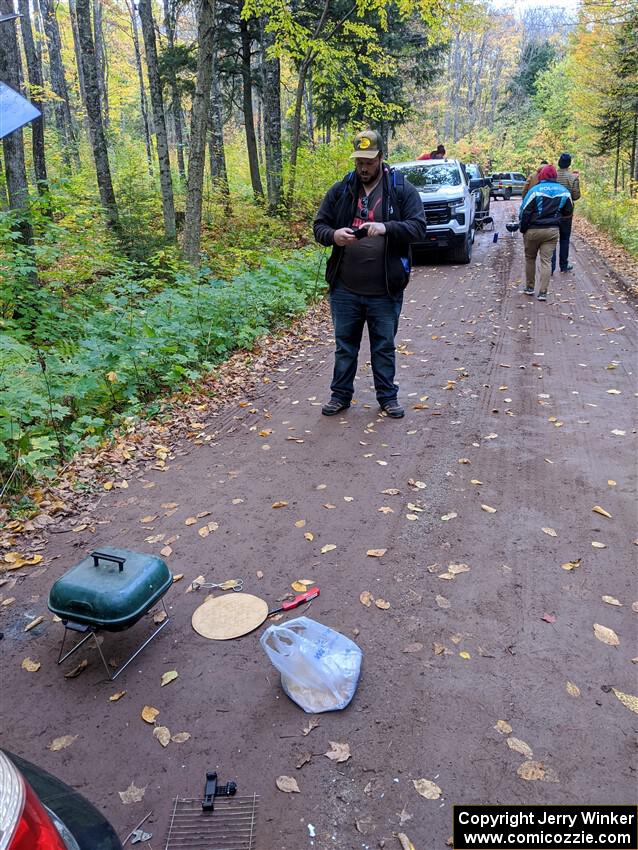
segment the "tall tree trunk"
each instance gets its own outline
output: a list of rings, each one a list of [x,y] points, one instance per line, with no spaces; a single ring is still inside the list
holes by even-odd
[[[177,152],[178,171],[181,181],[186,182],[186,176],[184,150],[184,139],[181,101],[175,75],[171,67],[169,71],[169,84],[171,95],[171,102],[170,106],[174,129]],[[164,0],[164,21],[169,51],[173,50],[175,42],[176,16],[176,0]]]
[[[78,70],[78,77],[80,92],[82,103],[85,103],[85,98],[84,81],[82,71],[81,54],[79,42],[79,38],[77,24],[77,17],[75,0],[69,0],[69,13],[70,17],[73,40],[75,57]]]
[[[33,242],[33,232],[28,216],[29,198],[24,153],[23,133],[21,127],[5,136],[2,140],[6,184],[10,209],[16,212],[18,226],[20,230],[22,243],[30,248]],[[0,24],[0,79],[16,91],[20,90],[20,56],[16,32],[16,20],[10,20]],[[0,16],[14,15],[13,0],[0,0]],[[35,271],[27,273],[29,283],[37,284],[37,277]]]
[[[150,93],[153,112],[153,120],[156,137],[162,200],[165,235],[170,239],[175,239],[175,214],[173,190],[162,92],[158,66],[155,32],[150,0],[139,0],[138,8],[141,22],[145,47]]]
[[[138,32],[137,25],[137,12],[132,1],[126,0],[131,22],[132,36],[133,40],[135,60],[138,77],[140,96],[140,105],[149,173],[151,177],[153,176],[152,155],[151,138],[150,133],[148,113],[148,107],[142,66]]]
[[[31,122],[32,138],[33,163],[39,194],[45,194],[48,188],[45,153],[44,130],[44,118],[43,107],[40,94],[43,88],[43,82],[42,67],[35,48],[28,0],[18,0],[18,8],[21,15],[20,23],[23,43],[31,92],[30,100],[42,113],[40,117]]]
[[[108,71],[107,58],[103,28],[103,9],[102,0],[92,0],[93,24],[93,29],[97,75],[98,84],[103,118],[104,128],[107,129],[109,125],[108,77]]]
[[[209,153],[211,174],[215,187],[220,190],[225,200],[225,207],[227,214],[231,213],[229,186],[228,181],[223,134],[223,120],[222,99],[218,68],[217,67],[217,49],[213,50],[211,92],[209,118]]]
[[[63,148],[63,155],[66,166],[70,167],[72,163],[79,169],[80,160],[70,107],[68,90],[62,61],[60,32],[53,0],[40,0],[40,6],[43,18],[48,47],[51,87],[58,98],[54,112],[56,125]]]
[[[310,147],[314,150],[315,146],[314,133],[314,122],[312,104],[312,80],[311,73],[309,70],[307,77],[307,83],[304,90],[304,107],[306,122],[306,130]]]
[[[257,200],[263,199],[264,195],[259,169],[252,100],[251,42],[247,21],[241,18],[241,12],[243,8],[243,0],[240,0],[239,8],[240,12],[241,56],[241,64],[243,88],[243,108],[246,140],[252,186],[254,195]]]
[[[198,18],[198,55],[196,88],[193,97],[189,157],[187,201],[185,215],[184,240],[184,255],[193,265],[198,265],[201,236],[202,199],[207,125],[210,106],[215,34],[215,0],[200,0]]]
[[[638,100],[634,107],[634,112],[632,138],[630,166],[630,193],[632,197],[635,196],[638,186]]]
[[[290,172],[286,198],[286,206],[289,212],[293,204],[296,179],[296,170],[301,128],[301,116],[306,75],[312,61],[312,54],[309,47],[299,69],[294,114],[292,128],[292,136],[290,158]]]
[[[92,147],[101,202],[105,212],[107,223],[116,231],[119,225],[118,212],[113,188],[106,140],[102,118],[97,64],[91,24],[90,0],[77,0],[76,8],[82,67],[85,84],[85,106],[89,122]]]
[[[269,58],[267,54],[268,49],[274,44],[274,34],[266,31],[265,26],[266,20],[261,18],[261,38],[263,50],[262,58],[264,119],[264,141],[266,164],[266,179],[269,214],[275,214],[281,211],[283,199],[282,194],[283,179],[282,175],[283,167],[281,123],[281,87],[280,60],[276,58]]]
[[[618,189],[618,179],[620,156],[621,146],[622,124],[620,119],[618,119],[617,124],[616,133],[617,139],[615,155],[614,185],[614,193],[617,193]]]

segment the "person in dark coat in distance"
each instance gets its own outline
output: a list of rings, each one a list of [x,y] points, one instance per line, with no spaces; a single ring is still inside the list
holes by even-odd
[[[354,381],[364,326],[368,328],[374,384],[379,406],[391,418],[402,418],[405,412],[398,401],[398,386],[395,382],[395,341],[403,299],[403,292],[409,281],[411,266],[411,243],[425,240],[426,224],[422,201],[416,188],[384,162],[381,137],[375,131],[367,130],[354,137],[354,154],[355,169],[331,187],[324,198],[313,225],[315,238],[319,244],[333,248],[325,270],[330,289],[330,303],[336,343],[335,360],[330,399],[322,408],[323,415],[332,416],[349,407],[354,393]]]

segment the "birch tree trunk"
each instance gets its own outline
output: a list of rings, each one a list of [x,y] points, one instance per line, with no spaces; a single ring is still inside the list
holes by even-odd
[[[159,76],[154,24],[151,7],[150,0],[139,0],[138,8],[141,22],[145,47],[150,93],[153,112],[153,121],[156,137],[162,200],[165,235],[170,239],[175,239],[175,214],[173,190],[161,84]]]
[[[174,129],[177,152],[178,170],[180,178],[184,183],[186,179],[186,174],[184,152],[184,138],[181,101],[175,75],[171,67],[169,71],[169,85],[171,92],[171,102],[170,106]],[[173,51],[175,40],[176,16],[176,0],[164,0],[164,20],[169,50]]]
[[[243,8],[243,0],[240,0],[241,65],[243,86],[243,108],[246,140],[252,186],[254,195],[257,200],[263,199],[264,195],[259,169],[252,100],[251,42],[247,21],[241,18],[241,12]]]
[[[80,168],[80,161],[78,147],[71,114],[68,90],[62,61],[60,32],[55,11],[53,0],[40,0],[40,6],[43,19],[48,48],[51,86],[58,98],[54,112],[56,125],[63,149],[63,155],[65,163],[69,169],[73,163],[76,168]]]
[[[21,236],[21,241],[24,245],[31,246],[33,242],[33,232],[28,216],[29,196],[24,154],[23,132],[20,128],[5,136],[2,140],[6,184],[8,196],[9,208],[17,212],[17,221]],[[20,56],[17,38],[15,20],[10,20],[0,25],[0,79],[16,91],[20,91]],[[14,15],[13,0],[0,0],[0,16]],[[28,281],[37,284],[35,272],[27,273]]]
[[[43,105],[39,96],[43,86],[42,67],[35,48],[28,0],[18,0],[18,9],[21,15],[20,22],[22,38],[27,65],[28,77],[31,88],[30,100],[42,113],[40,117],[31,122],[33,161],[38,190],[40,194],[45,194],[48,188],[45,153],[44,132],[44,118]]]
[[[103,9],[102,0],[92,0],[93,22],[93,28],[97,77],[104,124],[105,129],[108,129],[109,121],[108,81],[107,58],[103,29]]]
[[[81,53],[79,43],[79,38],[77,24],[77,17],[75,0],[69,0],[69,12],[70,16],[76,62],[78,70],[78,76],[80,92],[82,103],[85,103],[85,97],[84,82],[82,70]]]
[[[231,211],[230,202],[230,196],[224,147],[222,98],[217,63],[217,49],[213,50],[211,92],[209,118],[210,131],[209,136],[209,152],[211,176],[215,187],[219,189],[225,200],[225,208],[228,215]]]
[[[215,0],[200,0],[198,19],[198,55],[196,89],[193,95],[189,158],[187,199],[185,215],[184,242],[184,255],[193,265],[198,265],[201,236],[201,219],[207,124],[210,105],[215,35],[214,19],[215,13]]]
[[[97,65],[91,23],[90,0],[77,0],[76,7],[79,40],[85,88],[85,106],[91,132],[91,140],[100,197],[108,225],[114,230],[118,230],[119,222],[117,206],[113,188],[106,140],[102,118]]]
[[[294,114],[292,128],[292,135],[290,159],[290,172],[285,203],[289,212],[292,207],[295,192],[297,159],[300,140],[301,116],[306,75],[312,59],[312,54],[309,47],[299,69]]]
[[[280,62],[278,58],[269,58],[267,54],[268,48],[274,44],[274,34],[266,31],[263,17],[261,23],[262,44],[263,48],[262,60],[264,119],[264,142],[266,165],[266,179],[269,214],[276,214],[282,211],[283,196],[282,190],[283,182],[282,172],[283,168],[281,121],[281,85]]]
[[[126,0],[127,6],[131,20],[131,27],[136,67],[140,93],[140,108],[142,119],[149,175],[153,177],[152,152],[148,113],[148,109],[142,65],[138,31],[137,26],[137,13],[132,0]]]

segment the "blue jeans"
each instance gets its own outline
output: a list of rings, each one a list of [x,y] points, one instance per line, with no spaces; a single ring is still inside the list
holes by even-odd
[[[559,269],[566,272],[569,262],[569,255],[570,239],[572,227],[572,216],[561,219],[559,223]],[[556,267],[556,248],[552,256],[552,275]]]
[[[339,280],[329,296],[336,343],[335,364],[331,390],[332,397],[346,403],[350,402],[354,393],[354,380],[357,368],[357,362],[364,326],[367,322],[371,354],[371,361],[377,400],[381,406],[397,398],[398,386],[394,381],[395,373],[395,341],[403,299],[402,293],[396,299],[389,296],[362,296],[348,291]]]

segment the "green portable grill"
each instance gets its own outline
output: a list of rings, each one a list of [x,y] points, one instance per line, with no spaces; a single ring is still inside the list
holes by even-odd
[[[55,582],[49,594],[48,608],[62,620],[64,632],[57,663],[61,664],[88,640],[93,637],[109,679],[114,680],[164,628],[170,620],[163,598],[173,581],[173,576],[165,562],[156,556],[124,549],[106,548],[92,553]],[[160,600],[167,617],[114,674],[110,670],[96,636],[99,630],[117,632],[130,628]],[[63,656],[68,631],[87,633]]]

